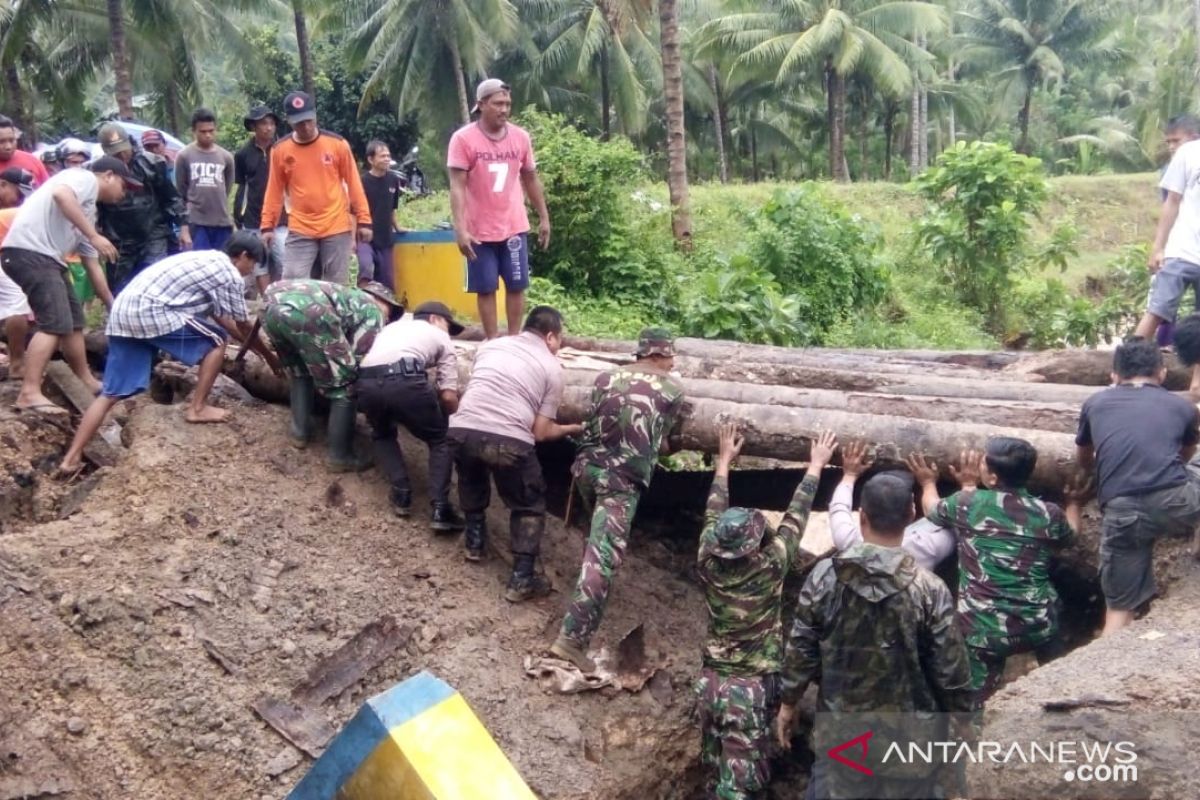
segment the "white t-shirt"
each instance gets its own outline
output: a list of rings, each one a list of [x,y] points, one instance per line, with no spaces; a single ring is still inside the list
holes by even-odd
[[[1178,215],[1168,237],[1164,252],[1164,257],[1180,259],[1200,266],[1200,139],[1184,144],[1177,150],[1160,181],[1160,188],[1183,195]]]
[[[85,216],[94,224],[97,216],[98,181],[94,173],[85,168],[69,168],[54,175],[23,202],[3,243],[4,247],[19,248],[48,256],[67,266],[63,256],[76,251],[85,256],[95,255],[95,251],[83,238],[82,234],[63,214],[53,196],[55,189],[64,185],[71,189],[83,210]]]

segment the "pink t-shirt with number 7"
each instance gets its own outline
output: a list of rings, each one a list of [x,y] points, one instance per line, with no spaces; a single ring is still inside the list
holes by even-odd
[[[507,123],[500,139],[493,139],[486,135],[478,123],[471,123],[457,130],[452,136],[448,148],[447,167],[467,171],[466,230],[480,242],[501,242],[519,234],[528,232],[530,228],[520,174],[534,171],[536,167],[530,136],[525,130],[511,123]]]

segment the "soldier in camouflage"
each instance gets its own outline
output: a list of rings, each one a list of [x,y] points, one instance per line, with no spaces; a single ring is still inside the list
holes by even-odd
[[[771,723],[779,702],[779,673],[782,657],[781,605],[784,579],[799,563],[804,551],[799,547],[822,471],[834,452],[837,440],[827,431],[813,444],[809,467],[794,495],[778,530],[772,530],[760,510],[729,507],[728,473],[744,442],[732,423],[721,426],[719,453],[696,561],[709,613],[709,631],[702,657],[702,672],[696,688],[702,731],[702,762],[707,771],[706,797],[722,800],[750,800],[763,797],[770,779]]]
[[[880,766],[877,755],[886,751],[887,742],[944,740],[948,735],[945,713],[970,711],[969,667],[962,637],[955,623],[951,593],[940,579],[920,566],[902,548],[905,527],[914,519],[913,482],[907,473],[885,472],[872,477],[863,487],[860,513],[863,541],[816,565],[803,585],[781,672],[782,702],[775,729],[781,746],[790,749],[796,706],[810,683],[819,681],[813,749],[816,756],[806,798],[939,798],[937,765]],[[872,731],[870,750],[877,753],[872,776],[832,761],[829,750],[866,731]],[[866,745],[861,758],[852,750],[848,758],[865,762]]]
[[[959,562],[958,623],[964,636],[970,658],[972,687],[978,708],[998,689],[1007,656],[1032,650],[1042,664],[1064,652],[1058,632],[1059,600],[1049,575],[1052,556],[1071,543],[1079,526],[1084,490],[1075,486],[1068,487],[1065,509],[1032,496],[1025,487],[1036,463],[1037,451],[1028,441],[1009,437],[994,437],[988,441],[985,459],[973,451],[963,454],[963,466],[956,474],[963,486],[962,490],[939,501],[936,488],[936,468],[915,455],[909,464],[923,488],[923,505],[930,521],[955,533]],[[978,486],[986,467],[993,490]]]
[[[577,585],[556,641],[548,648],[551,654],[570,661],[587,673],[595,667],[587,655],[588,646],[602,619],[612,580],[623,558],[633,517],[641,492],[648,487],[660,453],[668,452],[668,437],[682,416],[684,393],[678,381],[670,376],[675,352],[672,336],[663,328],[647,328],[640,333],[635,363],[601,374],[595,381],[580,450],[571,471],[586,506],[592,509],[590,533]]]
[[[357,374],[358,362],[369,350],[377,333],[391,317],[398,317],[404,311],[389,289],[375,282],[356,288],[321,281],[304,279],[282,281],[272,284],[266,293],[263,326],[283,365],[290,375],[290,399],[292,415],[290,437],[294,447],[305,448],[312,437],[312,414],[317,390],[330,402],[327,467],[334,472],[358,471],[365,468],[371,462],[354,454],[353,439],[356,408],[351,392]]]

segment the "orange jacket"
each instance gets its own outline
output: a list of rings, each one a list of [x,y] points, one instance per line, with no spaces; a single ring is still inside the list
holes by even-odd
[[[261,219],[261,229],[267,232],[274,229],[280,217],[285,190],[289,199],[288,226],[289,232],[313,238],[324,238],[350,231],[350,212],[361,226],[371,226],[370,212],[357,167],[347,142],[338,135],[322,130],[314,141],[301,144],[291,135],[277,142],[271,150],[271,163]]]

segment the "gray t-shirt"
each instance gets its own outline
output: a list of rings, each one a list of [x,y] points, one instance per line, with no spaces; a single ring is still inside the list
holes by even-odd
[[[1140,495],[1183,484],[1189,479],[1180,455],[1181,448],[1196,444],[1200,439],[1200,418],[1195,405],[1155,384],[1122,384],[1097,392],[1085,401],[1080,414],[1076,445],[1095,447],[1099,488],[1098,501],[1102,505],[1117,497]]]
[[[563,394],[563,370],[560,362],[548,349],[544,340],[537,333],[524,332],[517,336],[509,336],[489,341],[480,346],[476,353],[472,373],[457,412],[449,418],[450,429],[469,429],[487,432],[534,444],[533,425],[538,414],[555,420]]]
[[[207,151],[199,149],[194,143],[186,146],[176,157],[175,168],[177,188],[187,204],[188,224],[208,226],[232,227],[233,223],[230,210],[229,191],[234,182],[234,160],[231,154],[219,146]]]
[[[86,241],[79,230],[66,218],[53,195],[58,186],[66,186],[73,192],[86,217],[94,223],[97,217],[98,179],[94,173],[85,168],[70,168],[57,173],[26,199],[21,206],[3,243],[5,248],[18,248],[42,254],[53,258],[65,267],[65,255],[77,251],[84,256],[93,256],[96,252]]]

